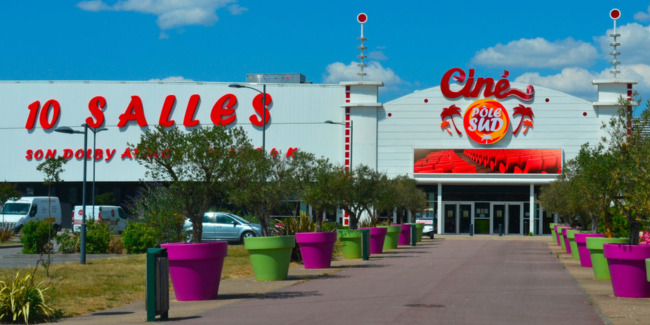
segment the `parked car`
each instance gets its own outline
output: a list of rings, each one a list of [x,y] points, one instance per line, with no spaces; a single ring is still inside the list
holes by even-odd
[[[207,212],[203,217],[203,226],[202,241],[224,240],[231,241],[238,241],[243,242],[244,238],[251,237],[261,236],[261,226],[255,223],[251,223],[245,219],[233,214],[222,212]],[[192,225],[191,220],[187,219],[184,227],[185,231],[192,232]]]
[[[49,222],[53,224],[54,229],[58,231],[61,227],[61,207],[58,197],[23,197],[17,200],[8,200],[3,207],[0,216],[0,225],[3,228],[7,227],[17,233],[21,230],[24,225],[31,221],[38,221]]]
[[[86,208],[86,220],[88,223],[90,219],[94,219],[96,223],[100,222],[108,224],[113,233],[121,234],[125,230],[129,222],[129,217],[120,206],[96,205],[97,206],[88,205]],[[83,206],[75,206],[72,213],[73,232],[78,232],[81,230],[81,226],[83,213]]]
[[[417,220],[416,218],[416,223],[421,223],[425,224],[425,225],[423,229],[423,236],[429,236],[431,239],[435,233],[435,222],[434,218],[418,218]]]

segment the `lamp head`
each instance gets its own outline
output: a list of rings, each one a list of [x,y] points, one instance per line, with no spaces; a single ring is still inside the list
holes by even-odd
[[[244,86],[239,84],[234,83],[232,84],[231,84],[227,87],[234,88],[244,88]]]
[[[329,124],[336,124],[334,122],[330,120],[326,120],[325,122],[324,120],[324,123]]]
[[[68,134],[72,134],[76,132],[72,129],[73,128],[68,127],[57,127],[55,130],[55,132]]]

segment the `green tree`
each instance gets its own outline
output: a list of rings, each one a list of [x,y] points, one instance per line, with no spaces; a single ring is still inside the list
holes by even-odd
[[[198,128],[188,132],[181,131],[176,127],[166,130],[160,126],[143,132],[137,145],[129,144],[129,148],[138,150],[137,159],[140,164],[147,168],[146,177],[156,180],[170,182],[170,187],[183,203],[183,215],[191,220],[193,227],[193,242],[201,242],[202,230],[202,218],[212,202],[224,203],[231,188],[236,188],[241,174],[238,165],[241,156],[252,150],[252,145],[244,130],[240,127],[227,129],[222,126],[204,127]]]
[[[5,180],[4,182],[0,183],[0,208],[4,206],[5,203],[10,199],[16,200],[21,198],[21,194],[17,189],[17,184],[11,184],[9,183]]]
[[[363,211],[368,211],[372,206],[375,197],[376,185],[382,180],[378,172],[364,165],[359,165],[351,170],[345,170],[342,166],[337,166],[335,171],[337,175],[334,181],[334,186],[338,195],[338,206],[348,213],[350,220],[350,229],[357,229],[360,216]]]
[[[650,101],[646,102],[646,107],[641,113],[639,118],[632,119],[631,114],[624,108],[633,104],[628,100],[621,98],[620,102],[623,107],[619,110],[619,114],[612,119],[606,129],[609,135],[608,143],[609,148],[616,160],[615,168],[611,172],[613,173],[611,187],[616,194],[614,201],[618,210],[626,217],[630,231],[630,245],[639,245],[639,233],[642,227],[648,223],[648,216],[650,216],[650,158],[650,136],[643,131],[650,129]]]
[[[275,211],[285,202],[297,198],[296,171],[301,162],[290,157],[286,157],[280,152],[274,155],[270,155],[258,150],[250,150],[240,159],[237,167],[244,176],[236,187],[232,188],[230,192],[230,203],[242,207],[253,213],[258,218],[262,231],[262,236],[268,236],[272,235],[271,226],[271,214]]]
[[[309,181],[304,188],[300,190],[299,195],[300,199],[304,201],[312,207],[313,216],[316,226],[315,232],[322,232],[323,214],[327,212],[331,213],[336,211],[337,203],[337,195],[335,185],[335,181],[337,176],[335,166],[327,160],[323,158],[315,161],[315,165],[312,169],[312,174]]]
[[[371,194],[371,201],[370,205],[366,206],[365,210],[369,216],[369,220],[361,222],[365,226],[377,226],[381,220],[379,218],[382,213],[392,214],[393,211],[398,203],[399,193],[396,187],[399,182],[395,179],[390,179],[386,174],[373,171],[370,174],[371,182],[367,185],[375,187]]]
[[[59,155],[58,157],[50,158],[39,164],[36,169],[45,174],[44,185],[48,186],[48,219],[47,223],[50,228],[52,223],[51,208],[51,186],[64,181],[60,178],[60,174],[64,171],[63,167],[68,161],[67,159]],[[46,274],[49,278],[49,267],[51,264],[51,253],[53,249],[51,242],[51,230],[48,233],[48,240],[46,252],[48,257],[46,262],[44,263],[46,267]],[[56,232],[59,229],[55,229]]]

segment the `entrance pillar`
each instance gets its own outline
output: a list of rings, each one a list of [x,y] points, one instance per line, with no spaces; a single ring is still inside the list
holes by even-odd
[[[530,183],[530,194],[529,215],[529,220],[530,218],[529,225],[529,233],[534,233],[534,228],[535,226],[534,221],[535,211],[535,207],[534,184]]]
[[[442,208],[442,184],[438,182],[437,197],[437,234],[442,234],[442,217],[443,213]]]

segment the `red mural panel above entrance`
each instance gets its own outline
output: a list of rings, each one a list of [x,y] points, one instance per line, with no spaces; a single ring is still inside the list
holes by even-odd
[[[440,174],[445,173],[486,174],[490,173],[511,174],[561,174],[562,150],[558,149],[414,149],[414,166],[413,173],[418,174]]]

